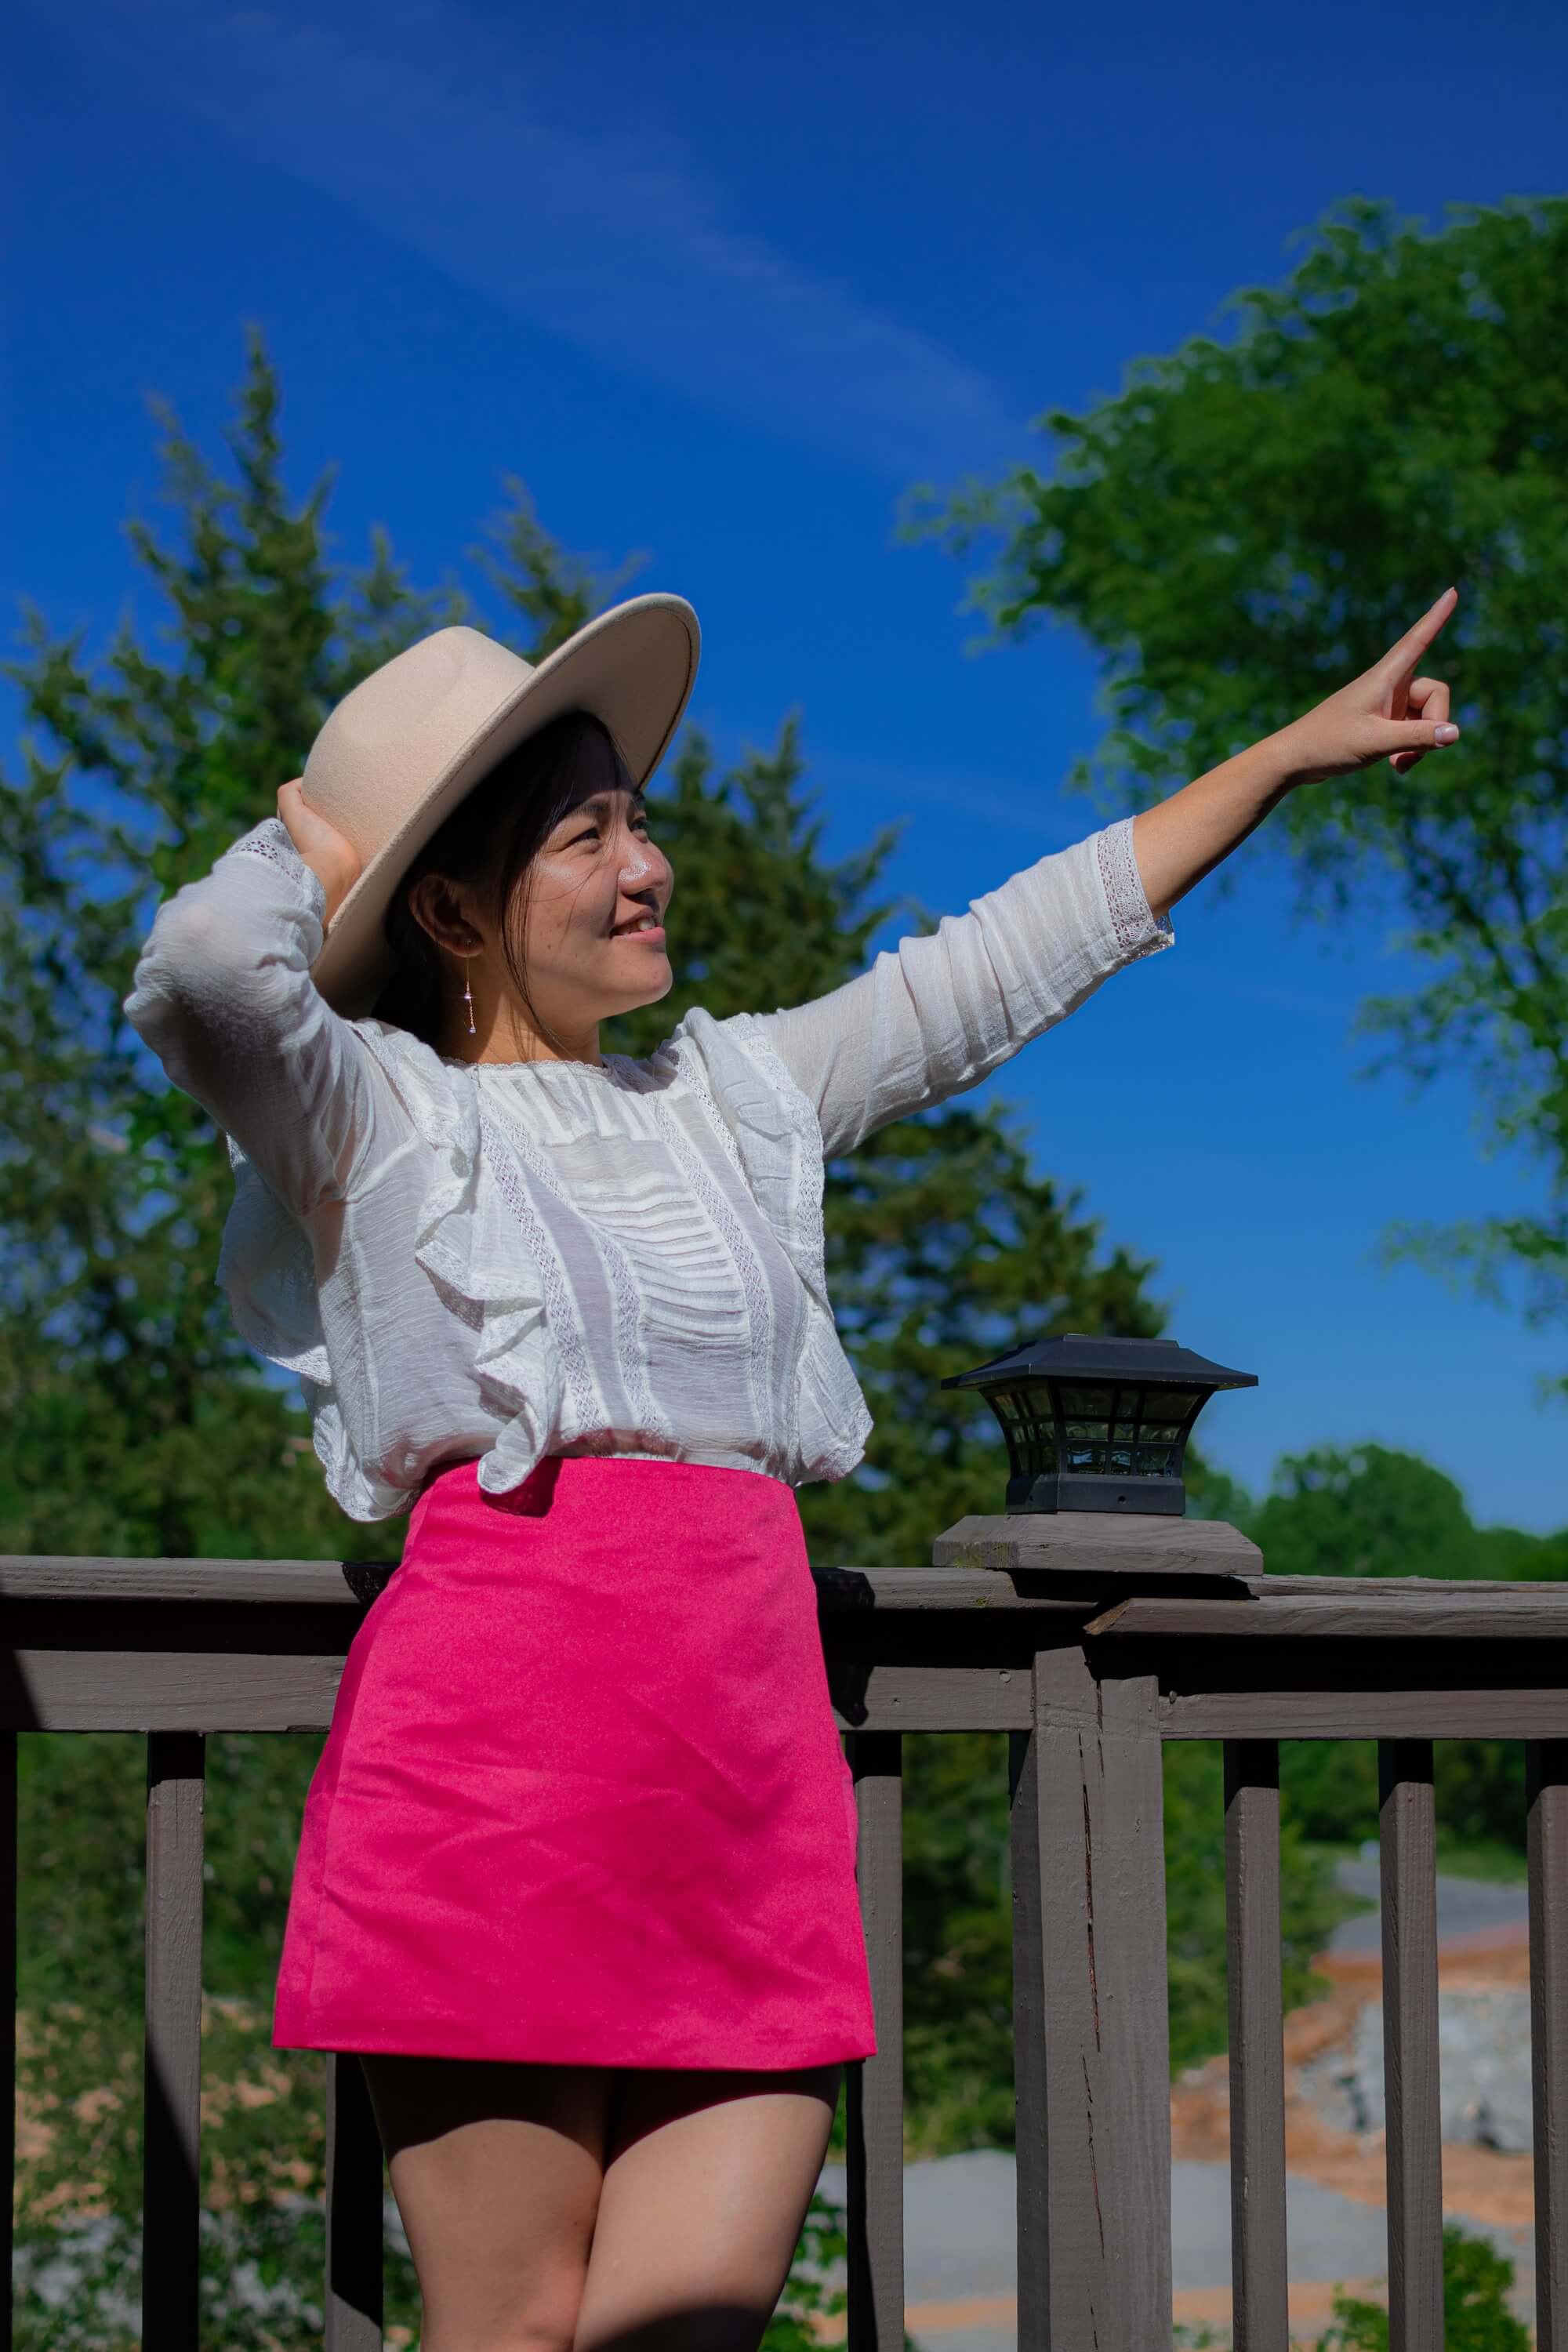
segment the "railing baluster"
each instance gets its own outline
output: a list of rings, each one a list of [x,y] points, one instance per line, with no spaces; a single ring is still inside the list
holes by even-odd
[[[1537,2324],[1537,2352],[1568,2352],[1568,1740],[1527,1743],[1528,1832]]]
[[[1432,1742],[1412,1739],[1379,1743],[1382,1933],[1390,2318],[1390,2352],[1437,2352],[1444,2337],[1441,2160],[1436,1900],[1436,1847]]]
[[[847,2084],[847,2322],[849,2352],[901,2352],[904,2331],[903,2210],[903,2087],[901,1737],[896,1733],[858,1733],[847,1739],[858,1808],[858,1889],[871,1984],[878,2047],[877,2054],[848,2068]]]
[[[365,2077],[357,2053],[328,2053],[325,2070],[326,2128],[326,2252],[325,2352],[381,2352],[383,2339],[384,2272],[383,2151]]]
[[[1279,1777],[1277,1742],[1226,1742],[1225,1779],[1234,2352],[1289,2352],[1281,1948],[1279,1901]]]
[[[205,1735],[175,1730],[147,1735],[147,1771],[142,2289],[142,2341],[163,2352],[199,2352],[199,2166]]]
[[[5,2152],[0,2178],[7,2191],[0,2200],[0,2256],[5,2290],[0,2311],[0,2352],[12,2352],[14,2319],[11,2283],[13,2272],[16,2129],[18,1846],[17,1773],[17,1734],[13,1730],[0,1731],[0,1966],[6,1990],[6,2030],[10,2040],[5,2117],[0,2118],[0,2145]]]
[[[1019,2352],[1148,2352],[1172,2334],[1171,2150],[1161,1734],[1152,1678],[1097,1681],[1079,1649],[1044,1652],[1034,1661],[1035,1729],[1015,1745],[1013,1819]]]

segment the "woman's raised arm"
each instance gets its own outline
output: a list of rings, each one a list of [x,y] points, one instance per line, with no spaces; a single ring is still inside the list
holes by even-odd
[[[1450,588],[1376,665],[1290,725],[1191,782],[1163,802],[1023,871],[926,937],[907,939],[840,989],[800,1007],[759,1016],[758,1026],[816,1108],[827,1155],[847,1151],[881,1126],[975,1084],[1023,1045],[1073,1012],[1112,972],[1169,941],[1168,909],[1249,835],[1289,790],[1388,759],[1400,772],[1458,738],[1445,681],[1417,674],[1422,657],[1453,611],[1458,592]]]
[[[827,1156],[847,1151],[882,1126],[973,1086],[1026,1043],[1068,1015],[1114,971],[1169,943],[1171,927],[1154,918],[1140,878],[1130,817],[1066,851],[1046,856],[972,904],[964,917],[944,917],[933,934],[904,938],[854,981],[805,1005],[760,1016],[756,1024],[816,1107]]]
[[[325,1003],[310,977],[329,906],[327,887],[280,818],[268,818],[229,846],[206,876],[176,891],[159,909],[122,1009],[177,1087],[201,1104],[253,1162],[272,1191],[302,1219],[327,1199],[342,1198],[377,1151],[402,1140],[403,1113],[353,1028]]]

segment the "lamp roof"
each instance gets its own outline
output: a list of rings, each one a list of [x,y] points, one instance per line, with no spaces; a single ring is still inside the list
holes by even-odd
[[[1258,1385],[1258,1376],[1225,1367],[1171,1340],[1098,1337],[1072,1332],[1059,1338],[1034,1340],[969,1370],[943,1379],[942,1387],[1000,1385],[1009,1378],[1115,1381],[1215,1391]]]

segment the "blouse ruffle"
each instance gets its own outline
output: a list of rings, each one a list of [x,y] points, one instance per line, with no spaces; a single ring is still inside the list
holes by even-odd
[[[476,1336],[472,1367],[505,1423],[478,1465],[479,1485],[491,1495],[513,1491],[557,1443],[564,1393],[560,1352],[552,1339],[539,1261],[498,1189],[487,1154],[479,1081],[472,1067],[447,1061],[409,1032],[371,1017],[352,1024],[399,1098],[431,1160],[416,1223],[412,1255],[447,1308]],[[861,1461],[873,1420],[837,1334],[826,1283],[821,1136],[815,1109],[748,1013],[721,1022],[693,1007],[647,1066],[677,1073],[695,1088],[807,1293],[805,1333],[791,1390],[795,1421],[792,1447],[805,1479],[838,1479]],[[328,1488],[351,1517],[372,1520],[405,1510],[412,1498],[359,1458],[342,1412],[321,1319],[313,1251],[307,1230],[275,1196],[238,1145],[229,1140],[237,1189],[223,1236],[218,1275],[246,1343],[301,1380]]]

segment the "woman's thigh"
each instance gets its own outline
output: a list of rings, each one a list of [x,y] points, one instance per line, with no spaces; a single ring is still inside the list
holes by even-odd
[[[604,2174],[614,2078],[607,2070],[362,2053],[367,2085],[419,2283],[423,2309],[422,2352],[542,2352],[573,2344]]]
[[[575,2336],[576,2352],[608,2352],[613,2346],[647,2352],[742,2352],[758,2342],[784,2284],[830,2135],[842,2069],[833,2066],[773,2074],[638,2069],[618,2074],[597,2220]]]

